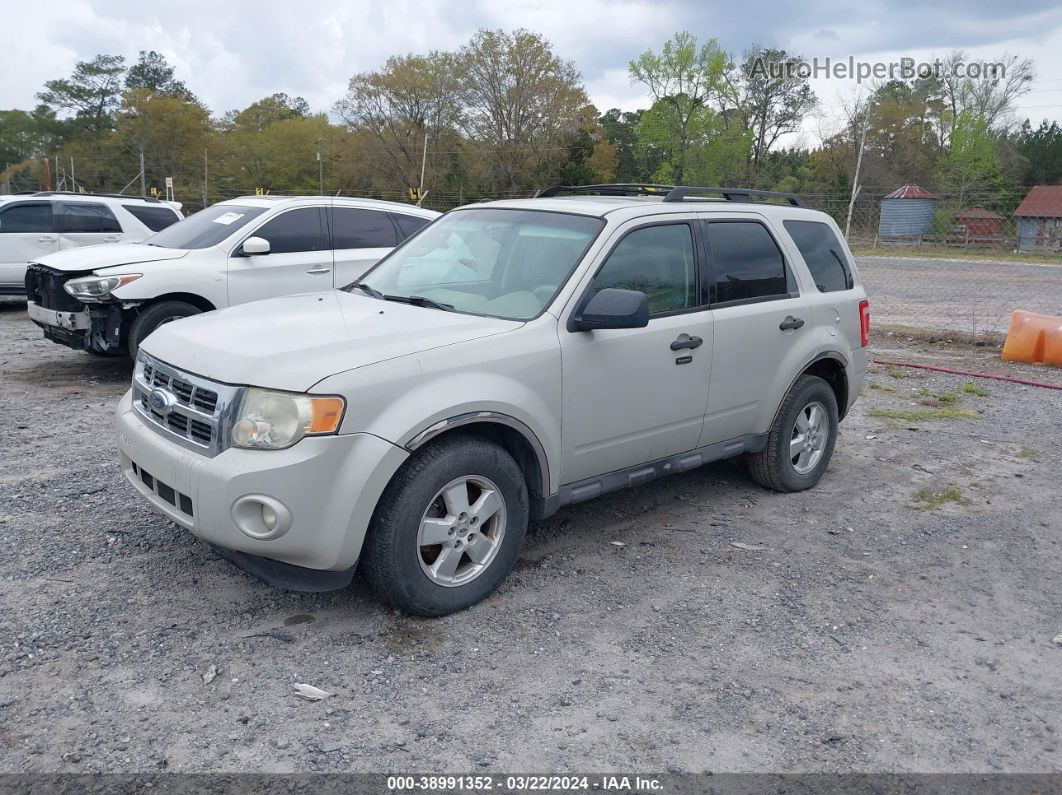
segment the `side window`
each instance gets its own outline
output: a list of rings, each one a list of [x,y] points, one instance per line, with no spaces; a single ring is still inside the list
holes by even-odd
[[[650,315],[689,308],[698,305],[696,293],[696,269],[692,231],[687,223],[652,226],[638,229],[626,235],[611,252],[593,282],[594,292],[607,288],[636,290],[648,294]]]
[[[137,205],[122,205],[122,207],[153,232],[160,231],[180,220],[179,216],[171,208]]]
[[[88,233],[120,233],[122,230],[116,218],[108,207],[102,204],[63,202],[58,205],[59,232]]]
[[[784,258],[769,231],[761,223],[740,221],[705,222],[712,268],[712,302],[717,304],[733,301],[785,296],[788,292]]]
[[[341,207],[332,207],[334,249],[348,249],[394,247],[397,243],[394,225],[385,212]]]
[[[853,281],[843,248],[834,232],[827,224],[819,222],[789,220],[783,224],[797,246],[820,292],[840,291],[853,288]]]
[[[400,234],[400,238],[403,240],[411,236],[430,223],[431,219],[399,213],[394,213],[390,215],[399,228]]]
[[[269,241],[271,253],[290,253],[329,250],[328,238],[323,222],[323,213],[320,207],[307,207],[287,211],[269,221],[251,235]]]
[[[52,222],[52,208],[50,203],[44,202],[36,202],[34,203],[19,204],[0,211],[0,234],[7,233],[45,233],[53,231]]]

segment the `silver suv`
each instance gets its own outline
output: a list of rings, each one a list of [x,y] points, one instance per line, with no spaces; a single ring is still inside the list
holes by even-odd
[[[783,493],[813,487],[827,469],[843,417],[860,391],[866,367],[870,312],[853,259],[831,217],[802,207],[793,196],[734,189],[609,185],[550,189],[533,199],[480,203],[439,217],[345,289],[252,303],[167,324],[142,343],[130,391],[116,410],[120,455],[126,477],[157,509],[248,570],[286,588],[321,591],[347,586],[358,564],[379,593],[411,614],[440,615],[465,608],[493,592],[517,560],[529,521],[548,516],[566,505],[728,457],[745,455],[755,481]]]

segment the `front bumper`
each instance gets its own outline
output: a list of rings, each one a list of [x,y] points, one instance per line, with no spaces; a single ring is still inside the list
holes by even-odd
[[[244,554],[231,556],[237,560],[252,556],[308,569],[336,572],[347,571],[355,565],[375,507],[388,482],[410,453],[370,433],[306,438],[286,450],[264,451],[230,448],[212,458],[176,445],[143,422],[131,407],[131,393],[126,393],[118,404],[115,420],[121,466],[128,481],[156,510],[213,545]],[[291,514],[290,528],[278,536],[266,539],[251,537],[237,525],[238,502],[247,497],[277,501]],[[263,571],[244,566],[269,579]]]
[[[43,307],[32,301],[27,301],[27,313],[31,320],[44,331],[45,337],[57,343],[81,350],[88,349],[92,326],[92,319],[89,311],[72,311],[56,310]]]

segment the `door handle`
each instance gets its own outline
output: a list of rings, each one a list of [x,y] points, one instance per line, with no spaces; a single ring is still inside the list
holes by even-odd
[[[330,272],[331,270],[330,268],[320,267],[316,267],[318,268],[313,268],[307,271],[308,274],[321,274]]]
[[[117,236],[108,236],[103,239],[105,243],[112,243],[117,242],[121,239]]]
[[[42,236],[37,239],[38,242],[45,243],[55,242],[57,237],[51,236]]]
[[[694,349],[703,344],[702,338],[695,336],[691,336],[683,332],[681,335],[670,344],[670,350],[675,351],[686,349]]]
[[[800,329],[804,324],[804,319],[794,318],[791,314],[785,318],[785,319],[779,326],[780,331]]]

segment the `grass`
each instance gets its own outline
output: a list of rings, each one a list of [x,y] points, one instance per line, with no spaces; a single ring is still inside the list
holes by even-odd
[[[852,253],[857,256],[905,257],[933,259],[962,259],[992,261],[1043,263],[1062,265],[1062,257],[1058,254],[1035,252],[1022,252],[1018,253],[1008,250],[972,250],[941,246],[881,246],[877,247],[856,245],[852,247]]]
[[[968,381],[963,384],[962,391],[967,394],[971,394],[980,397],[986,397],[991,394],[989,390],[971,381]]]
[[[882,391],[887,392],[895,392],[895,388],[891,386],[886,384],[870,383],[868,386],[869,389]]]
[[[910,421],[948,420],[965,419],[975,419],[980,416],[976,411],[946,407],[941,408],[911,409],[901,409],[879,408],[872,409],[868,412],[868,416],[890,419]]]
[[[890,377],[896,379],[902,379],[905,375],[905,369],[892,365],[888,365],[886,368],[886,374]]]
[[[1033,448],[1023,447],[1016,453],[1016,457],[1020,458],[1036,460],[1041,452]]]
[[[914,495],[915,508],[922,510],[934,510],[948,503],[964,504],[968,503],[961,488],[949,487],[942,489],[921,488]]]

